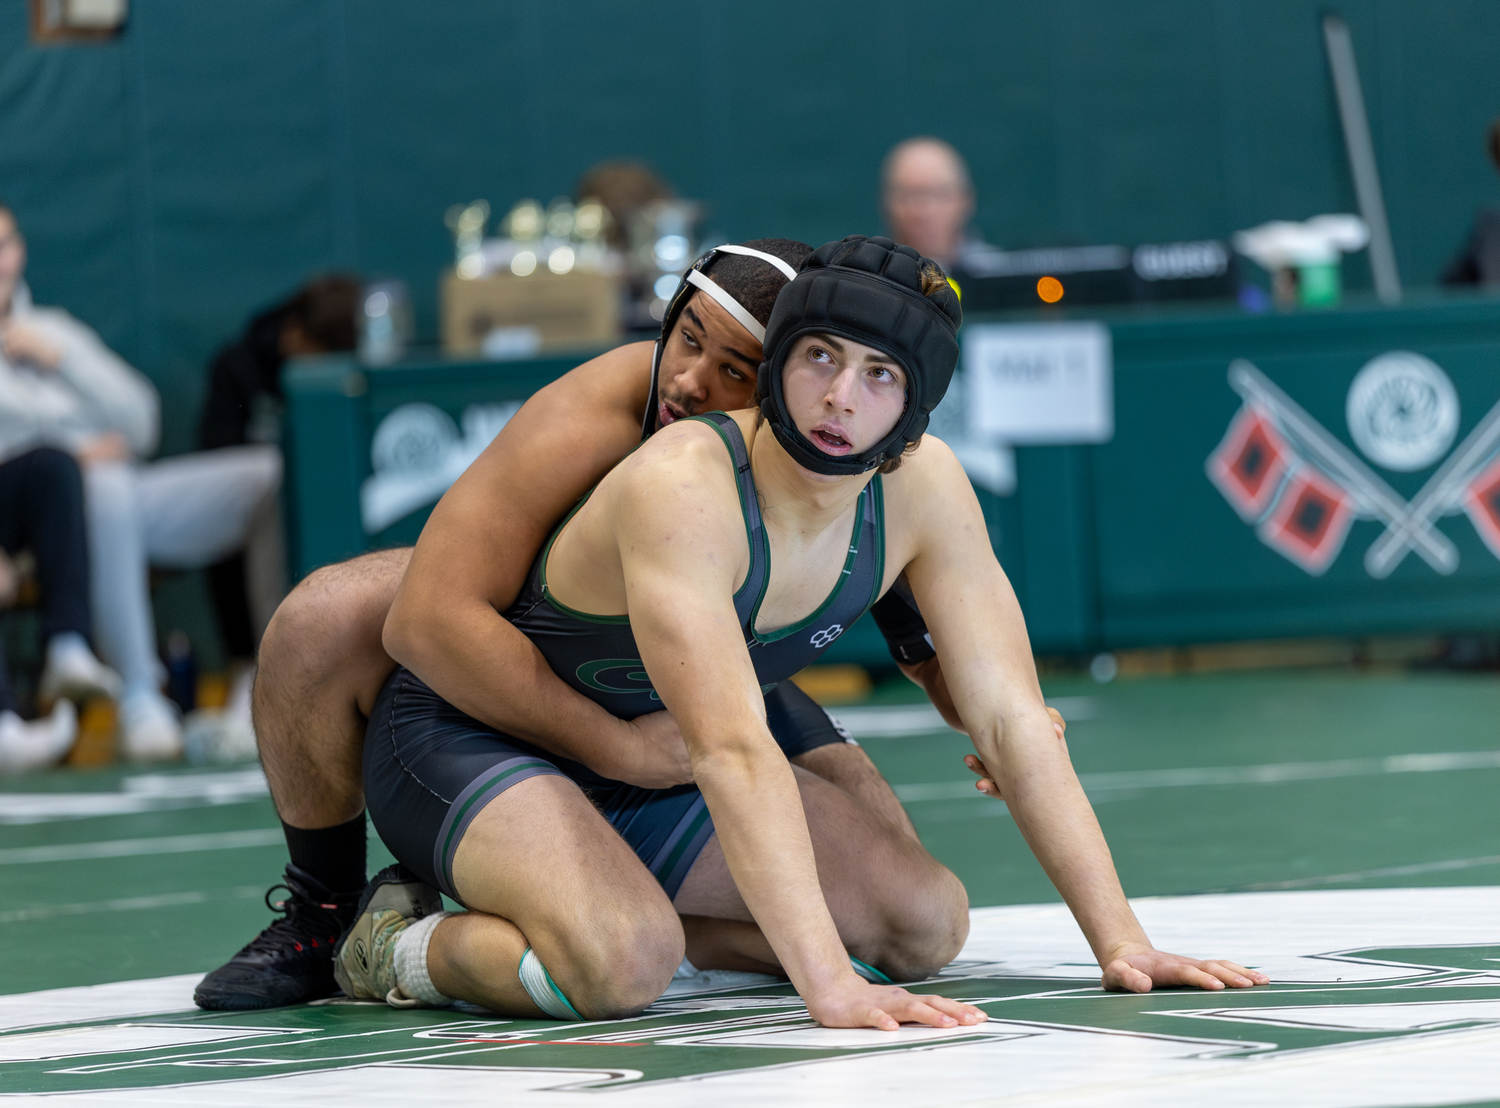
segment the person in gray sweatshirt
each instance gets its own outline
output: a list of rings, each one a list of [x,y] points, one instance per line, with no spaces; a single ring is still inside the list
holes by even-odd
[[[148,566],[189,570],[204,567],[248,546],[254,534],[273,528],[282,463],[275,447],[254,444],[146,462],[159,443],[160,397],[147,377],[110,350],[93,330],[61,309],[35,306],[23,280],[27,248],[11,209],[0,201],[0,462],[45,445],[73,453],[83,470],[95,641],[124,682],[120,700],[121,753],[134,760],[171,759],[182,752],[181,724],[174,706],[163,696],[148,586]]]

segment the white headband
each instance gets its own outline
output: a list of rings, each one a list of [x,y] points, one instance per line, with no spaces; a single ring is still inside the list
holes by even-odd
[[[687,282],[704,292],[713,299],[763,345],[766,332],[765,327],[725,290],[697,269],[690,269],[685,276]],[[729,244],[715,247],[714,251],[758,258],[770,264],[781,272],[790,280],[795,278],[796,272],[787,262],[775,256],[752,248]]]
[[[768,263],[779,270],[790,280],[795,278],[796,272],[790,264],[778,257],[752,248],[731,244],[716,246],[715,251],[759,258]]]
[[[764,326],[757,320],[737,301],[728,292],[694,268],[686,273],[687,282],[702,290],[728,312],[753,336],[763,344],[766,332]]]

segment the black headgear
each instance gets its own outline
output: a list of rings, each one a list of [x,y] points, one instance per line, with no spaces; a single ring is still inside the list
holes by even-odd
[[[683,276],[664,313],[661,332],[653,353],[650,391],[643,426],[643,438],[648,437],[657,429],[658,408],[657,393],[661,360],[671,334],[684,308],[695,292],[700,290],[717,302],[758,341],[764,342],[766,330],[745,307],[703,271],[719,254],[733,254],[761,259],[783,273],[790,282],[797,273],[787,261],[763,251],[742,245],[726,244],[714,248],[703,254]]]
[[[857,475],[899,457],[907,445],[918,441],[927,427],[930,412],[944,396],[957,362],[959,348],[956,333],[962,318],[957,294],[948,286],[930,296],[922,294],[923,269],[940,267],[908,246],[899,246],[887,238],[855,235],[820,247],[803,264],[796,278],[781,291],[773,308],[763,344],[766,359],[758,372],[764,397],[760,406],[779,442],[799,465],[816,472],[832,475]],[[901,365],[906,375],[906,408],[888,437],[857,456],[837,457],[826,454],[800,433],[786,408],[781,374],[795,340],[808,333],[831,334],[875,347]]]

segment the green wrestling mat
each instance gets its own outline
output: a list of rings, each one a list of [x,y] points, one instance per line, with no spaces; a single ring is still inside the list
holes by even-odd
[[[903,702],[838,711],[897,788],[930,848],[965,880],[977,909],[964,955],[927,988],[980,1003],[992,1020],[978,1030],[831,1031],[815,1027],[785,984],[716,974],[682,982],[639,1019],[601,1024],[506,1021],[475,1011],[403,1011],[341,1001],[264,1013],[206,1014],[190,1007],[195,977],[224,959],[269,918],[260,898],[285,856],[258,770],[65,773],[0,782],[0,938],[0,1098],[61,1104],[403,1104],[431,1096],[524,1105],[817,1104],[1404,1105],[1500,1101],[1500,828],[1494,798],[1500,779],[1500,683],[1486,677],[1351,675],[1346,672],[1048,683],[1047,693],[1069,719],[1069,745],[1143,922],[1158,946],[1194,955],[1232,957],[1272,975],[1269,989],[1104,995],[1086,946],[1000,804],[975,795],[960,760],[968,740],[936,732],[929,709]]]

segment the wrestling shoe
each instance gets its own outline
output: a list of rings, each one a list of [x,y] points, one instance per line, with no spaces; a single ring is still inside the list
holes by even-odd
[[[279,1007],[331,996],[336,990],[333,969],[333,952],[341,933],[357,915],[358,893],[335,893],[295,865],[287,864],[284,882],[266,892],[267,907],[284,913],[224,965],[208,974],[195,989],[194,1002],[201,1008],[213,1010],[247,1010]],[[269,897],[280,888],[289,893],[285,900],[273,903]]]
[[[341,938],[334,958],[334,976],[340,988],[351,998],[385,1001],[399,1007],[409,1006],[411,1002],[397,991],[395,952],[397,940],[412,922],[443,911],[440,894],[398,863],[381,870],[369,883],[360,899],[353,924]]]

